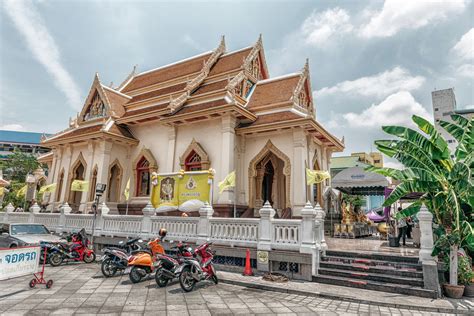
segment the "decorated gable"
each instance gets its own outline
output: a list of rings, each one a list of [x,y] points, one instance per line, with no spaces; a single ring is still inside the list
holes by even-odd
[[[83,121],[93,120],[91,119],[106,117],[107,115],[107,109],[104,103],[97,90],[96,90],[91,98],[89,103],[83,116]]]

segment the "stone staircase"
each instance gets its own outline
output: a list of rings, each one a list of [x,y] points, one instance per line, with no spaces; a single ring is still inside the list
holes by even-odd
[[[358,288],[431,298],[437,298],[437,292],[423,288],[423,279],[422,266],[418,262],[418,258],[414,257],[406,257],[391,255],[336,251],[327,251],[325,256],[321,257],[320,267],[318,276],[313,277],[314,282]]]

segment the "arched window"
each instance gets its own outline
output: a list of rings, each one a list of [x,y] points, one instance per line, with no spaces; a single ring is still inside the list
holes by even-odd
[[[144,157],[142,157],[139,161],[137,165],[136,172],[137,177],[136,194],[138,196],[148,196],[150,193],[150,176],[149,161]]]
[[[109,172],[108,191],[107,197],[107,201],[112,202],[118,202],[120,198],[120,187],[121,169],[120,167],[116,162],[112,167]]]
[[[202,160],[200,155],[198,154],[193,150],[188,156],[185,161],[185,171],[191,171],[202,170]]]

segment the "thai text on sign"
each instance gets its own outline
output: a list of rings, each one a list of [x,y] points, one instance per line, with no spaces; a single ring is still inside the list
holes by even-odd
[[[40,254],[40,247],[21,247],[19,248],[0,248],[0,280],[3,280],[35,273],[38,271],[39,260]]]

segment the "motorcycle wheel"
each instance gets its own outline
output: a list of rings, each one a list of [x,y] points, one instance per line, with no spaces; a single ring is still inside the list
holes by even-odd
[[[160,270],[157,270],[155,276],[155,280],[158,286],[161,287],[166,287],[169,281],[169,279],[163,276],[161,272],[161,268]]]
[[[62,255],[58,253],[55,253],[50,256],[49,261],[51,266],[60,266],[64,259]]]
[[[180,275],[179,278],[180,285],[183,291],[187,292],[191,292],[193,290],[196,283],[196,280],[192,277],[190,267],[188,266],[187,268],[186,266]]]
[[[115,275],[117,271],[117,267],[114,266],[112,262],[112,259],[108,258],[104,260],[101,265],[101,270],[104,276],[107,277],[111,277]]]
[[[87,254],[86,252],[83,257],[83,261],[86,263],[91,263],[95,261],[96,257],[95,253],[92,252],[92,253]]]
[[[129,276],[131,282],[133,283],[137,283],[141,281],[142,277],[141,275],[138,267],[134,266],[130,271]]]
[[[218,282],[218,277],[215,275],[214,274],[211,278],[212,281],[217,285],[219,281]]]

